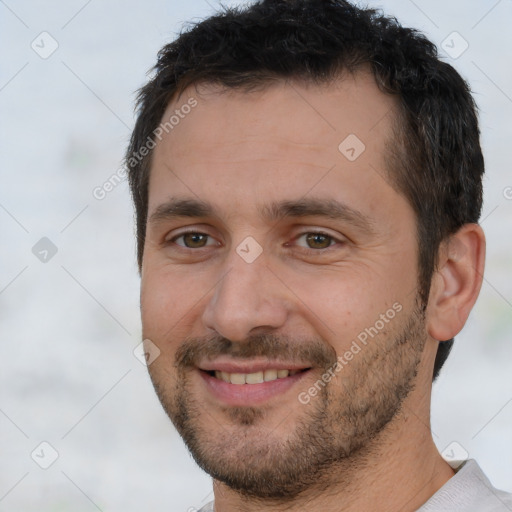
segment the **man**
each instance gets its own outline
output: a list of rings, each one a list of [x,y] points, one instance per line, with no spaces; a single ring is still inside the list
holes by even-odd
[[[512,511],[512,497],[493,488],[474,460],[446,463],[433,444],[429,422],[431,385],[448,355],[454,336],[461,330],[478,295],[484,267],[485,239],[478,222],[481,206],[483,165],[475,107],[466,84],[453,68],[437,59],[435,47],[423,36],[374,11],[359,9],[342,0],[265,0],[240,10],[227,10],[196,25],[161,50],[153,79],[140,91],[138,117],[126,158],[136,210],[143,332],[151,377],[160,401],[199,465],[213,477],[215,501],[203,511],[438,511]]]

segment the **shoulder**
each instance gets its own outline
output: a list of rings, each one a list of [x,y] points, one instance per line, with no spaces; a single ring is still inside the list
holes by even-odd
[[[416,512],[475,512],[512,512],[512,494],[494,488],[475,460],[469,460],[461,464],[455,475]]]

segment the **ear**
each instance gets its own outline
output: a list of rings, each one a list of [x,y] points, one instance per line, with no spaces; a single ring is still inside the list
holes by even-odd
[[[466,224],[440,245],[438,265],[433,275],[427,310],[427,329],[430,336],[439,341],[445,341],[454,337],[462,329],[477,298],[482,284],[485,259],[485,236],[479,224]]]

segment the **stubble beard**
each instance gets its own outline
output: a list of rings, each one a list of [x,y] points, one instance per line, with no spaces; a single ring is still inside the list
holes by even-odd
[[[264,407],[224,407],[225,425],[218,424],[192,394],[188,386],[191,361],[187,357],[197,357],[200,347],[226,354],[228,341],[207,344],[189,340],[186,355],[182,352],[173,389],[166,382],[165,375],[150,367],[150,374],[160,402],[177,429],[198,465],[215,479],[225,484],[246,498],[282,501],[291,501],[306,492],[322,491],[330,486],[333,481],[348,480],[352,469],[363,466],[378,442],[378,437],[399,413],[403,401],[412,390],[426,339],[423,313],[417,307],[394,333],[383,331],[363,348],[308,404],[300,405],[299,413],[292,413],[290,418],[282,420],[288,424],[286,437],[277,438],[276,430],[279,426]],[[271,343],[276,355],[293,349],[289,343],[273,343],[280,338],[263,337],[258,344],[252,342],[241,350],[256,356]],[[322,346],[324,365],[325,370],[336,365],[336,357],[325,348],[326,343],[317,339],[306,351]],[[318,371],[318,380],[324,372]]]

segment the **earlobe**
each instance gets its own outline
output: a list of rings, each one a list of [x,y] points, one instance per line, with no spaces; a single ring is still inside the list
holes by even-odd
[[[485,259],[485,236],[479,224],[466,224],[440,245],[438,266],[433,276],[428,305],[427,322],[427,329],[430,336],[436,340],[443,341],[453,338],[463,327],[478,296],[482,283]]]

